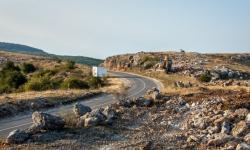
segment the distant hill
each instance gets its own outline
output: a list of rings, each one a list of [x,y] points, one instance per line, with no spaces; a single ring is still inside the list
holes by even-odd
[[[77,63],[84,64],[92,66],[92,65],[95,66],[100,64],[103,63],[103,60],[99,59],[92,58],[88,57],[80,56],[74,56],[60,55],[50,54],[40,49],[24,45],[19,44],[15,44],[11,43],[0,42],[0,50],[11,52],[21,53],[26,54],[34,55],[46,57],[53,59],[71,60],[76,62]]]

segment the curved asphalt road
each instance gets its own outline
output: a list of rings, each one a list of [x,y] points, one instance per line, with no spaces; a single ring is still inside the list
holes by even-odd
[[[143,95],[149,89],[153,87],[157,87],[156,83],[150,79],[126,73],[114,72],[110,72],[112,75],[118,78],[125,79],[124,82],[130,82],[131,86],[127,91],[127,97],[139,97]],[[6,138],[9,133],[10,132],[16,129],[23,129],[27,128],[32,124],[31,113],[25,113],[27,114],[23,114],[13,117],[0,120],[0,138]],[[95,109],[106,106],[113,103],[117,101],[111,94],[105,94],[92,98],[86,99],[80,102],[81,103],[85,105],[89,106],[93,109]],[[57,114],[65,112],[71,112],[74,104],[68,104],[70,105],[65,105],[50,109],[49,109],[45,111],[44,112],[57,115]]]

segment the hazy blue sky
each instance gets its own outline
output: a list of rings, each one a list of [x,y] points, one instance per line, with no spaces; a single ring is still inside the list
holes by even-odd
[[[111,55],[122,53],[142,51],[156,51],[185,49],[186,50],[202,52],[250,52],[250,0],[87,0],[4,0],[0,0],[0,41],[11,42],[28,45],[43,49],[51,53],[73,55],[80,55],[101,58]]]

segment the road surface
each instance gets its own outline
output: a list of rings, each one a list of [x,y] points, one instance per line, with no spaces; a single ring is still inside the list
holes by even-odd
[[[156,83],[150,79],[139,76],[134,75],[125,73],[111,72],[114,76],[118,78],[125,79],[124,82],[128,82],[129,81],[131,86],[127,91],[127,97],[139,97],[143,95],[147,90],[152,88],[153,87],[157,87]],[[0,120],[0,138],[6,138],[10,132],[16,129],[24,129],[29,127],[32,123],[32,121],[31,117],[32,113],[28,113],[24,114],[18,115],[17,116]],[[113,95],[109,94],[104,94],[93,98],[85,99],[79,102],[85,105],[89,106],[93,109],[95,109],[106,106],[113,103],[117,101]],[[49,109],[45,111],[44,112],[57,115],[60,113],[72,111],[74,109],[72,109],[74,104],[68,104],[70,105],[65,105],[59,106],[55,108]]]

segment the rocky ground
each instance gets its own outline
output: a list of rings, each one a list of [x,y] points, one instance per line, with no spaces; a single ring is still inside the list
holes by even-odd
[[[162,94],[156,89],[152,89],[147,92],[144,97],[133,99],[121,99],[119,102],[108,107],[97,110],[92,110],[86,106],[75,104],[73,116],[70,120],[64,117],[63,118],[37,112],[33,114],[33,120],[34,124],[28,129],[24,131],[15,131],[9,136],[6,144],[2,144],[2,148],[37,149],[250,149],[250,143],[249,139],[250,133],[250,93],[246,91],[230,91],[230,96],[228,92],[208,91],[202,93],[191,95],[193,94],[183,96]]]

